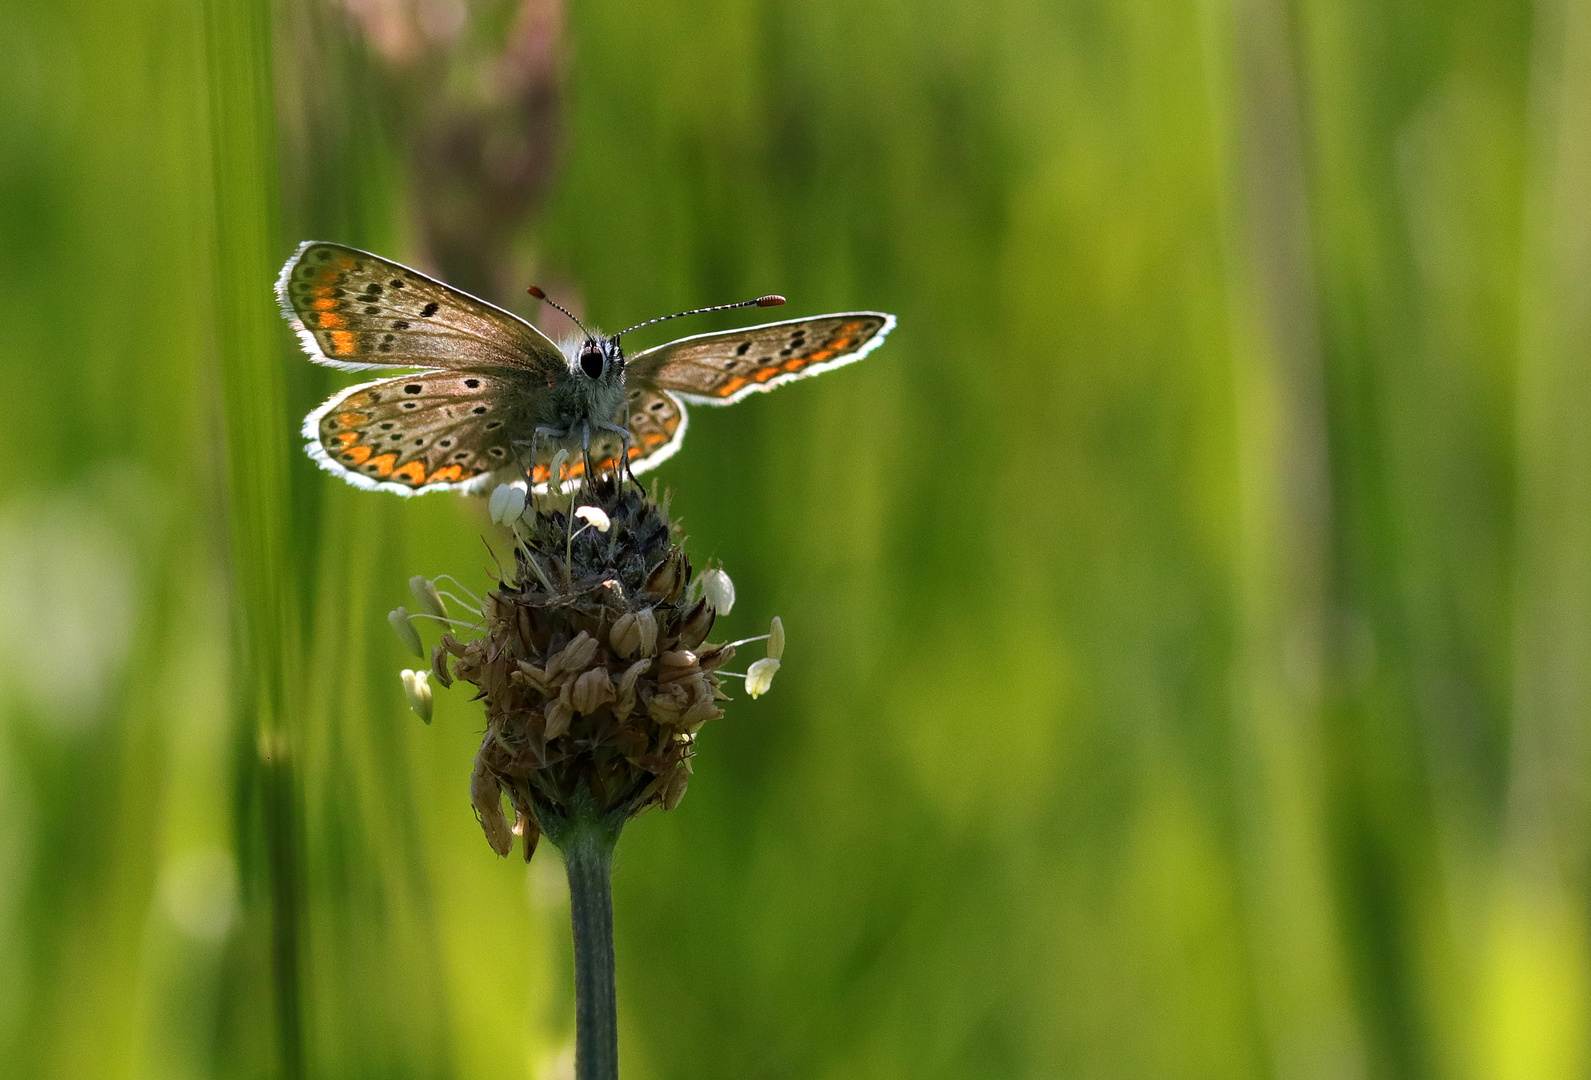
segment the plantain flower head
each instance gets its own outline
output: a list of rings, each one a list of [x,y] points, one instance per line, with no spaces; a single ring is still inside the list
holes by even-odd
[[[720,668],[734,655],[734,646],[707,643],[717,612],[701,584],[692,590],[692,568],[665,509],[636,487],[605,480],[581,489],[574,500],[538,499],[518,526],[513,565],[480,601],[480,636],[466,641],[447,632],[433,651],[431,677],[444,687],[459,679],[478,688],[487,726],[470,783],[471,800],[493,850],[506,855],[518,834],[527,860],[543,832],[556,843],[572,818],[595,815],[617,827],[646,810],[676,806],[687,789],[696,732],[723,715]]]

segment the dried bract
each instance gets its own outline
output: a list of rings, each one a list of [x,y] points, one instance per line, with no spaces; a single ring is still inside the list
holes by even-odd
[[[471,778],[470,789],[471,800],[479,818],[488,842],[499,855],[506,856],[512,849],[512,831],[503,812],[501,799],[502,795],[499,783],[492,775],[485,761],[484,752],[477,757]]]

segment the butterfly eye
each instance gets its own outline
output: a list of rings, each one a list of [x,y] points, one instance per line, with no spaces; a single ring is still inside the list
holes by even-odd
[[[582,349],[580,360],[581,368],[588,377],[595,379],[601,377],[604,367],[604,358],[600,348],[594,344]]]

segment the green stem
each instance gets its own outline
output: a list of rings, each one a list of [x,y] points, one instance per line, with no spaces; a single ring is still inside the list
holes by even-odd
[[[576,1080],[618,1080],[618,1060],[615,970],[610,879],[612,854],[618,832],[603,827],[598,821],[571,821],[560,840],[569,882],[574,953],[576,1006]]]

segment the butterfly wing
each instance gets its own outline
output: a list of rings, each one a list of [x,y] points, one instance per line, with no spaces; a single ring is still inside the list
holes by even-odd
[[[558,371],[568,365],[553,341],[519,317],[392,261],[343,245],[312,241],[302,244],[283,268],[275,289],[284,314],[293,326],[312,361],[350,371],[382,367],[458,368],[511,367]]]
[[[688,426],[688,418],[684,404],[673,395],[657,388],[632,386],[627,393],[624,411],[614,416],[613,423],[626,427],[630,434],[629,451],[630,472],[637,474],[650,470],[669,458],[677,451]],[[613,433],[603,432],[592,436],[589,458],[598,474],[616,469],[623,447],[621,440]],[[538,490],[543,490],[549,475],[553,448],[539,451],[531,477]],[[568,461],[561,474],[566,481],[584,475],[584,462],[578,453]]]
[[[322,467],[358,487],[409,495],[438,490],[478,491],[491,483],[492,472],[513,465],[516,459],[511,433],[525,426],[519,408],[525,392],[510,383],[501,369],[465,369],[424,372],[357,385],[342,390],[305,418],[303,429],[309,455]]]
[[[783,321],[732,331],[695,335],[647,350],[627,361],[627,377],[631,385],[670,391],[689,402],[707,404],[731,404],[751,394],[859,360],[879,344],[895,325],[895,316],[874,312],[852,312]]]

